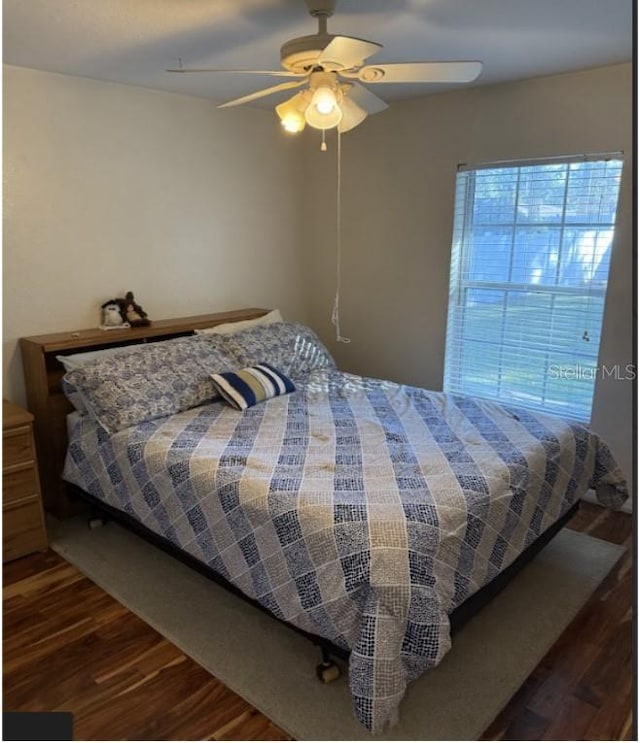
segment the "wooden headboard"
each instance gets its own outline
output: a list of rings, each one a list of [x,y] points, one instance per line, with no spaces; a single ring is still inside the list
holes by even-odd
[[[20,343],[29,411],[33,414],[38,463],[45,509],[62,519],[75,511],[61,476],[67,447],[67,429],[66,416],[74,409],[63,393],[60,383],[65,371],[57,356],[143,342],[164,340],[193,334],[195,330],[230,322],[253,319],[265,314],[269,311],[258,307],[240,310],[181,318],[155,321],[149,326],[105,331],[98,329],[89,329],[20,338]]]

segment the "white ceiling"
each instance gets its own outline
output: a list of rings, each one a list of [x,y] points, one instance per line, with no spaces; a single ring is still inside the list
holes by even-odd
[[[230,68],[279,69],[279,48],[287,39],[316,32],[316,21],[308,15],[304,0],[3,0],[4,61],[9,64],[223,100],[276,84],[278,79],[243,75],[171,75],[164,68],[176,66],[181,57],[184,66]],[[329,31],[378,41],[385,46],[370,62],[482,60],[485,68],[474,86],[624,62],[632,59],[632,0],[338,0],[336,12],[329,22]],[[378,84],[370,88],[386,100],[409,98],[447,89],[443,86]],[[280,99],[275,95],[249,105],[270,107]]]

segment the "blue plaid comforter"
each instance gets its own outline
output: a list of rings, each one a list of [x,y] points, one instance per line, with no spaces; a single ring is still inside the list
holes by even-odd
[[[507,566],[591,486],[605,505],[619,506],[626,497],[625,483],[606,446],[586,428],[549,416],[505,408],[476,399],[442,394],[324,369],[313,373],[292,393],[240,413],[220,401],[108,435],[84,415],[72,431],[64,477],[109,504],[123,510],[208,565],[282,619],[350,649],[350,685],[357,719],[376,733],[395,720],[407,683],[440,661],[450,648],[448,613]]]

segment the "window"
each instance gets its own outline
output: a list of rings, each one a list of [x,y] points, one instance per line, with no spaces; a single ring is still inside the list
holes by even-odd
[[[444,388],[448,392],[468,394],[585,421],[590,420],[622,165],[621,155],[596,156],[460,168],[457,177]]]

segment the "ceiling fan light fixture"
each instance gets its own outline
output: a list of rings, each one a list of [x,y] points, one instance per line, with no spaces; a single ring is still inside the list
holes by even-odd
[[[322,86],[315,90],[312,98],[311,105],[315,107],[318,112],[323,115],[331,114],[337,105],[336,97],[333,91],[328,87]]]
[[[328,129],[336,127],[342,119],[343,114],[338,102],[335,92],[329,87],[322,86],[315,89],[310,103],[306,109],[304,115],[307,124],[316,129]]]
[[[309,106],[305,114],[305,119],[307,124],[312,127],[321,130],[334,128],[339,124],[342,118],[342,112],[338,106],[329,114],[321,114],[313,106]]]
[[[354,128],[364,121],[364,119],[368,116],[368,112],[354,101],[347,96],[344,96],[341,106],[343,116],[338,126],[340,133],[344,133]]]
[[[281,124],[284,130],[290,133],[300,133],[305,128],[306,122],[303,115],[295,113],[291,113],[281,118]]]
[[[304,112],[307,101],[305,95],[301,92],[284,102],[275,107],[276,112],[280,119],[281,124],[284,130],[290,133],[299,133],[305,128],[306,122]]]

